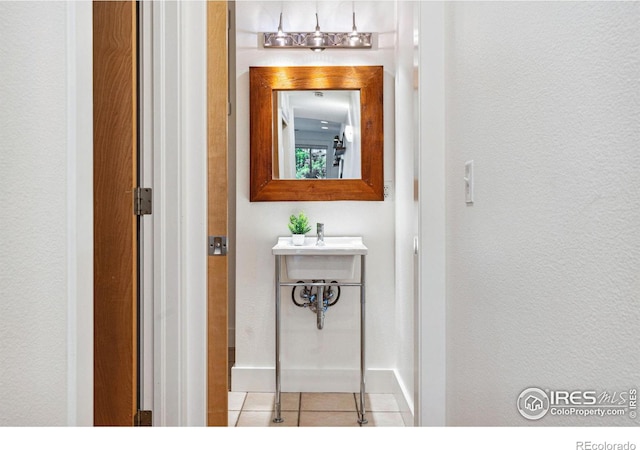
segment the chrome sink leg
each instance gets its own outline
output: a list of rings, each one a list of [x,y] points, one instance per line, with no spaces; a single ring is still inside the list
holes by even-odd
[[[360,400],[359,417],[358,421],[361,425],[369,423],[365,416],[365,357],[365,256],[361,255],[361,275],[360,298],[361,307],[360,316],[360,349],[361,347],[360,364],[361,379],[360,382]]]
[[[275,258],[276,298],[276,309],[275,332],[275,374],[276,382],[275,405],[275,416],[272,422],[279,423],[283,422],[281,415],[281,391],[280,368],[280,299],[281,289],[280,285],[281,263],[281,258],[279,254]]]

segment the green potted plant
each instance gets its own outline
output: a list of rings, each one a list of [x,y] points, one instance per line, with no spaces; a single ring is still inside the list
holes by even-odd
[[[292,234],[292,241],[293,245],[304,245],[305,234],[311,230],[308,219],[304,212],[300,212],[297,217],[295,214],[290,216],[288,227]]]

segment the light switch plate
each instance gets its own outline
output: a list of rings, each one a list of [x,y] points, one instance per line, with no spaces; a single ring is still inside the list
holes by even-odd
[[[464,177],[465,187],[465,202],[468,204],[474,204],[474,164],[473,160],[465,162],[465,173]]]

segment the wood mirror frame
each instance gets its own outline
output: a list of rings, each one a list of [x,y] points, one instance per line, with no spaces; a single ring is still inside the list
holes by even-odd
[[[384,201],[383,160],[383,66],[324,66],[320,67],[250,67],[250,201],[312,201],[357,200]],[[359,90],[361,114],[361,179],[314,179],[294,180],[273,178],[274,114],[274,93],[280,90]]]

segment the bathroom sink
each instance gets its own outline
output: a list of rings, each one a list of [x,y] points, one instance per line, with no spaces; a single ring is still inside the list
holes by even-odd
[[[272,249],[272,254],[284,256],[286,277],[292,280],[333,280],[337,281],[354,279],[355,275],[356,262],[359,255],[366,255],[368,250],[361,237],[324,237],[324,246],[318,246],[316,237],[306,237],[304,244],[300,246],[293,245],[290,237],[280,237],[277,243]]]

